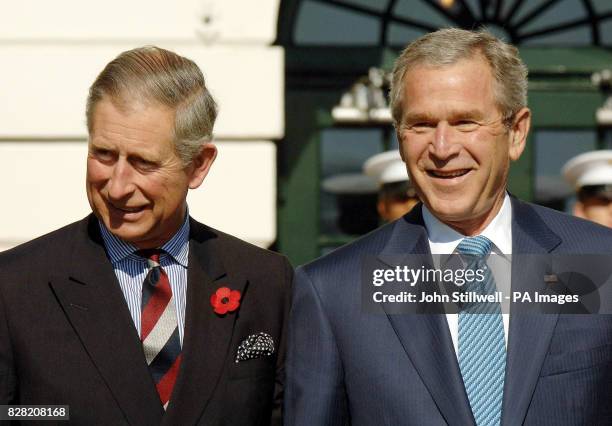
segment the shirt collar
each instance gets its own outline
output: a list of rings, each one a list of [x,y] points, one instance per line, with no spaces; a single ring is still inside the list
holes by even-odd
[[[497,254],[508,255],[512,254],[512,210],[510,198],[506,192],[501,209],[486,228],[480,234],[490,239],[493,243],[492,252]],[[459,243],[465,236],[445,224],[438,219],[423,205],[422,209],[423,213],[423,219],[427,230],[430,247],[432,254],[449,254],[454,252]]]
[[[187,211],[184,221],[178,231],[163,245],[160,248],[168,254],[178,263],[186,268],[188,264],[189,236],[190,227],[189,220],[189,216]],[[111,263],[115,264],[131,256],[135,256],[133,253],[139,249],[132,244],[122,240],[110,232],[103,223],[102,221],[98,220],[103,240]]]

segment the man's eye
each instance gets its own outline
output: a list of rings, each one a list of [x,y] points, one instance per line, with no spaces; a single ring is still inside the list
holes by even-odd
[[[93,156],[102,161],[109,161],[113,159],[113,155],[112,151],[105,149],[97,148],[93,150]]]
[[[477,130],[480,126],[478,122],[467,120],[461,120],[454,123],[453,122],[453,127],[460,131],[465,132],[469,132]]]
[[[410,130],[418,133],[422,133],[430,131],[436,127],[435,124],[426,122],[420,122],[407,126]]]
[[[133,163],[139,169],[147,171],[156,168],[157,164],[155,162],[143,159],[135,159],[134,158]]]

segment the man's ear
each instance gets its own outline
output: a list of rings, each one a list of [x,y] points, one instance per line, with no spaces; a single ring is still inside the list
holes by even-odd
[[[519,159],[525,149],[527,136],[529,132],[531,121],[531,113],[528,108],[524,107],[516,113],[510,131],[509,157],[511,161],[515,161]]]
[[[377,202],[377,211],[379,215],[383,220],[387,221],[388,217],[388,212],[387,205],[384,199],[379,197],[378,201]]]
[[[217,147],[212,143],[208,142],[203,145],[199,154],[194,157],[189,167],[190,178],[189,183],[189,189],[197,189],[202,183],[204,179],[207,175],[217,155]]]

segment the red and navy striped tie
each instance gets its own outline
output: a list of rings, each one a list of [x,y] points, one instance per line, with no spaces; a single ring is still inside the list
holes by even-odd
[[[141,328],[141,339],[147,364],[163,406],[166,410],[179,371],[181,360],[181,350],[175,305],[169,280],[167,274],[160,265],[160,255],[163,250],[142,250],[137,253],[146,258],[150,269],[143,284],[142,295]]]

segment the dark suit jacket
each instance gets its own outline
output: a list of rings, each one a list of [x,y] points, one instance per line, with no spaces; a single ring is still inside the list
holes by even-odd
[[[361,265],[367,255],[374,255],[382,263],[393,266],[403,254],[431,254],[419,205],[406,216],[296,271],[293,304],[290,320],[285,401],[285,424],[290,426],[315,425],[447,425],[466,426],[474,423],[444,314],[422,314],[388,315],[363,312],[361,297]],[[502,425],[612,425],[612,317],[608,315],[570,315],[557,312],[545,315],[511,314],[510,319]],[[513,253],[545,254],[598,253],[612,254],[612,230],[549,209],[513,200]],[[534,283],[525,278],[522,262],[512,262],[512,290],[533,289]]]
[[[0,404],[69,404],[71,423],[87,425],[269,425],[273,409],[280,404],[284,372],[284,349],[292,270],[284,257],[256,247],[191,220],[186,317],[182,364],[168,410],[165,415],[146,365],[141,344],[112,267],[106,256],[96,219],[92,216],[11,250],[0,254]],[[236,350],[243,339],[259,331],[272,335],[277,352],[272,356],[235,363]],[[210,296],[222,285],[242,292],[239,310],[221,317],[214,313],[210,303]]]

